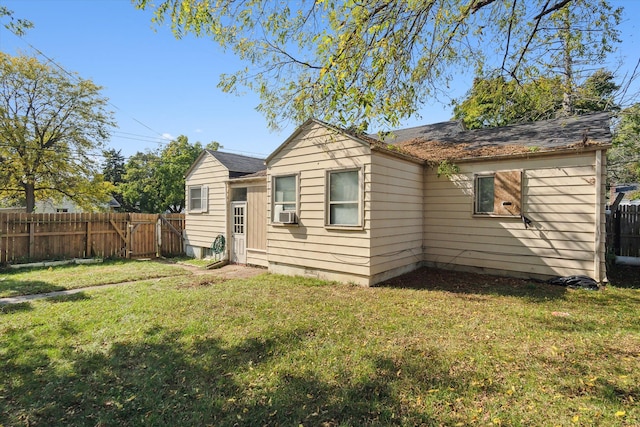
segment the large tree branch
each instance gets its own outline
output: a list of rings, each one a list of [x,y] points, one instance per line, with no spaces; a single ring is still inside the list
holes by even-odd
[[[548,1],[547,3],[541,12],[532,19],[537,20],[539,20],[546,15],[558,10],[562,8],[573,0],[562,0],[549,8],[547,8],[548,4]]]

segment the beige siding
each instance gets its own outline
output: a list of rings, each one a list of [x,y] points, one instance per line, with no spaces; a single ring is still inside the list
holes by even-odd
[[[418,267],[422,260],[423,206],[423,166],[409,161],[374,152],[372,158],[371,201],[372,210],[371,217],[371,266],[372,284]]]
[[[267,196],[266,181],[262,181],[259,185],[247,187],[247,263],[267,267],[267,255],[266,251],[267,245]]]
[[[266,181],[257,186],[248,186],[247,191],[247,248],[256,249],[266,251],[267,200]]]
[[[268,162],[267,197],[268,214],[271,215],[271,188],[273,176],[288,174],[299,174],[299,224],[291,226],[275,225],[268,216],[267,239],[269,270],[275,272],[306,275],[338,280],[348,280],[363,284],[369,284],[370,266],[370,237],[371,202],[369,191],[363,191],[363,224],[360,228],[338,230],[325,227],[325,183],[327,170],[361,168],[365,189],[371,185],[371,158],[369,146],[337,133],[311,121],[308,126],[299,133]]]
[[[201,158],[199,163],[194,166],[186,178],[185,187],[186,195],[188,199],[188,188],[193,185],[208,185],[208,212],[198,213],[191,213],[187,210],[185,217],[185,238],[187,246],[209,248],[218,234],[226,235],[226,215],[227,209],[226,182],[229,176],[228,170],[211,155],[206,155]]]
[[[585,274],[594,277],[594,253],[597,192],[595,174],[595,156],[592,151],[580,154],[503,161],[464,163],[459,164],[460,173],[449,178],[437,176],[433,169],[428,169],[425,175],[425,226],[424,231],[425,261],[430,265],[452,268],[458,267],[508,272],[524,276],[547,276]],[[514,169],[523,169],[523,214],[533,221],[527,230],[520,218],[473,217],[473,175],[479,173]]]

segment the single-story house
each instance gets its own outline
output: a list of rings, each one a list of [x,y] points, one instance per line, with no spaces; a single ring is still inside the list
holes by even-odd
[[[79,213],[92,212],[83,208],[67,197],[65,196],[58,200],[52,199],[36,200],[34,208],[34,213]],[[114,212],[121,207],[120,203],[113,197],[111,197],[108,203],[98,206],[92,211],[103,211]],[[10,207],[0,208],[0,212],[11,213],[19,213],[26,212],[26,206],[18,206],[16,207]]]
[[[490,129],[464,130],[458,122],[447,122],[396,131],[382,139],[372,135],[359,135],[310,118],[264,160],[205,150],[187,174],[186,242],[191,254],[204,256],[218,234],[226,236],[230,261],[267,266],[270,272],[310,276],[370,286],[424,265],[524,277],[544,278],[585,274],[599,281],[606,281],[605,253],[606,151],[611,142],[608,113],[578,116]]]

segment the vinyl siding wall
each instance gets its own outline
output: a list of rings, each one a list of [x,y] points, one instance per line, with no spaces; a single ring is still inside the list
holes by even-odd
[[[362,206],[362,227],[341,230],[325,227],[325,193],[326,171],[353,168],[362,168],[362,189],[371,188],[371,158],[369,146],[358,142],[315,123],[311,122],[280,150],[268,163],[267,193],[268,207],[268,224],[267,238],[269,270],[278,273],[310,276],[368,285],[370,272],[371,204],[370,191],[364,191]],[[299,217],[297,225],[274,225],[271,217],[272,183],[273,176],[298,174],[299,205],[298,209]]]
[[[423,206],[423,165],[374,151],[372,157],[372,174],[370,186],[372,211],[370,224],[371,230],[371,266],[372,284],[382,281],[419,267],[422,260]]]
[[[190,186],[199,185],[208,185],[208,211],[201,213],[190,213],[188,209],[185,215],[185,240],[187,247],[200,248],[209,248],[218,235],[222,234],[227,238],[227,207],[226,182],[229,177],[229,171],[211,155],[204,155],[198,164],[194,166],[190,173],[186,178],[185,185],[186,196],[188,200]]]
[[[434,169],[427,169],[425,175],[425,226],[424,231],[425,263],[439,267],[500,272],[526,277],[541,277],[583,274],[599,279],[595,274],[594,248],[598,245],[598,250],[604,260],[603,236],[596,236],[596,200],[601,200],[605,186],[596,187],[596,175],[595,152],[586,152],[579,154],[549,156],[526,159],[458,163],[461,172],[449,178],[443,176],[438,178]],[[523,169],[522,190],[523,214],[533,222],[527,230],[520,218],[473,217],[473,201],[474,173]],[[604,221],[603,213],[598,219]]]

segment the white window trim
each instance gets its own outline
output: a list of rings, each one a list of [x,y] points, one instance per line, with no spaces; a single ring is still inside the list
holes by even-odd
[[[193,186],[188,186],[187,191],[187,198],[186,202],[187,206],[187,212],[192,213],[204,213],[208,212],[208,197],[209,187],[205,185],[191,185]],[[192,189],[197,189],[195,188],[200,188],[201,192],[200,201],[201,201],[201,205],[200,209],[192,209],[191,197],[191,193]]]
[[[364,208],[364,174],[363,167],[355,167],[351,168],[338,168],[325,170],[325,210],[325,229],[342,230],[362,230],[364,226],[364,220],[363,216]],[[358,209],[357,224],[330,224],[330,177],[332,173],[347,172],[351,171],[358,171],[358,201],[357,199]]]
[[[300,209],[300,178],[299,173],[286,173],[284,174],[272,175],[270,181],[271,188],[270,195],[270,205],[271,211],[269,216],[269,220],[271,225],[283,226],[298,226],[300,215],[299,213]],[[295,177],[295,214],[297,219],[296,224],[285,224],[280,222],[276,220],[275,215],[275,208],[276,204],[290,204],[292,203],[278,202],[275,201],[275,182],[277,178],[283,178],[286,177]]]

